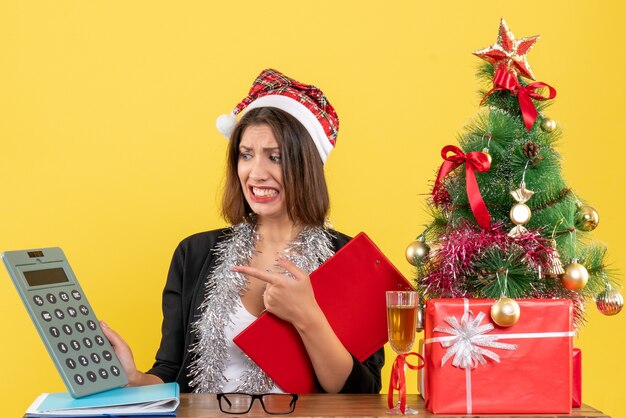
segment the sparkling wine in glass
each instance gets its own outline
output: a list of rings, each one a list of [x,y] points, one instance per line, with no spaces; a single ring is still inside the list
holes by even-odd
[[[409,353],[413,346],[415,340],[418,302],[418,294],[414,291],[387,291],[386,296],[387,318],[388,336],[391,348],[399,355]],[[397,404],[386,412],[392,414],[403,414],[400,408],[400,400],[399,398]],[[413,415],[419,413],[415,410],[406,406],[404,414]]]

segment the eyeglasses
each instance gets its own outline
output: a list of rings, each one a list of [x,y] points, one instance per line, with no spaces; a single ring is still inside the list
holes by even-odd
[[[255,399],[259,399],[263,409],[267,414],[278,415],[287,414],[291,413],[295,410],[296,402],[298,398],[298,394],[282,394],[278,393],[258,394],[236,393],[218,393],[217,397],[220,409],[222,412],[230,414],[244,414],[249,412]]]

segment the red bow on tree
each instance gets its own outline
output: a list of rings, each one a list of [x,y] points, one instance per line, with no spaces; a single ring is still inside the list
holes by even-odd
[[[542,82],[534,82],[522,87],[515,73],[508,71],[502,67],[498,67],[494,75],[494,86],[485,96],[481,102],[481,105],[491,93],[498,91],[506,90],[517,96],[525,126],[527,130],[531,129],[537,117],[538,113],[534,104],[531,99],[544,101],[556,98],[556,90],[547,84]],[[539,89],[545,87],[549,89],[549,96],[545,97],[535,91]]]
[[[444,178],[453,170],[464,162],[466,166],[466,187],[468,198],[473,214],[481,228],[485,229],[490,227],[491,217],[481,195],[474,171],[483,172],[490,170],[490,163],[487,156],[481,152],[470,152],[466,154],[458,147],[451,145],[447,145],[441,150],[441,155],[444,160],[440,168],[433,190],[433,195],[436,193]],[[454,153],[448,156],[449,151]]]

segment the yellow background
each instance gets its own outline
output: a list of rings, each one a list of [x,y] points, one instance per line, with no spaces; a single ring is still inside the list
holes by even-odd
[[[500,17],[505,17],[515,36],[543,35],[528,57],[537,79],[557,87],[558,97],[548,114],[559,122],[566,133],[560,146],[567,183],[600,212],[601,222],[593,237],[609,244],[612,266],[625,272],[624,159],[626,152],[623,125],[626,100],[624,30],[626,11],[621,2],[551,1],[500,2],[482,1],[463,2],[265,1],[44,1],[6,0],[0,3],[0,108],[0,250],[62,246],[98,315],[128,339],[140,368],[150,367],[160,336],[160,295],[173,248],[188,234],[223,226],[218,210],[226,144],[214,127],[215,116],[230,111],[244,96],[255,76],[266,67],[276,68],[295,78],[320,85],[340,113],[341,127],[338,144],[327,165],[334,227],[350,235],[365,230],[408,277],[413,271],[404,259],[404,249],[428,220],[423,203],[440,162],[439,151],[445,144],[455,144],[458,132],[477,113],[479,98],[474,74],[479,60],[469,53],[495,42]],[[1,394],[5,416],[19,416],[38,393],[64,388],[4,269],[0,269]],[[583,350],[583,401],[613,416],[626,416],[623,398],[626,315],[603,317],[589,304],[587,325],[574,342]],[[516,388],[493,387],[494,395]],[[384,392],[390,370],[385,368]]]

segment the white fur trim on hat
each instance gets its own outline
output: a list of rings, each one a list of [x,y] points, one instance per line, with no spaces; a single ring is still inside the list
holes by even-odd
[[[274,94],[275,95],[267,95],[257,99],[250,104],[243,110],[242,115],[252,109],[262,107],[274,107],[282,110],[288,113],[294,117],[305,127],[312,139],[324,164],[328,156],[333,149],[333,146],[326,135],[323,127],[319,121],[311,111],[305,106],[296,100],[286,96]]]

